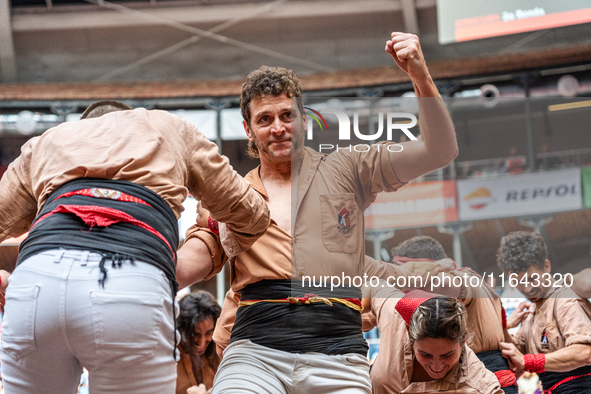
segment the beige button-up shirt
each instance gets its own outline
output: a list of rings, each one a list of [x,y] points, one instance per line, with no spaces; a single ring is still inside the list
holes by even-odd
[[[514,343],[524,354],[551,353],[574,344],[584,344],[591,345],[591,304],[588,300],[579,298],[570,287],[565,287],[562,281],[555,284],[562,287],[552,288],[545,298],[535,304],[534,311],[528,315],[518,331],[513,337]]]
[[[373,394],[424,393],[437,393],[441,392],[463,394],[503,394],[496,376],[485,368],[483,364],[469,347],[465,345],[460,361],[443,379],[426,382],[412,382],[413,367],[415,358],[405,321],[395,309],[396,305],[404,295],[401,291],[395,288],[381,287],[373,287],[371,293],[371,303],[372,311],[376,316],[378,327],[381,333],[380,350],[371,370],[372,390]]]
[[[484,282],[482,286],[467,286],[462,290],[461,299],[465,304],[467,312],[467,319],[468,329],[473,335],[467,345],[476,353],[487,351],[500,349],[500,343],[505,341],[504,332],[502,322],[502,304],[499,295]],[[472,277],[476,276],[472,270],[466,269],[467,270],[451,271],[449,274],[453,276],[465,276]]]
[[[309,277],[318,283],[320,277],[331,276],[346,277],[363,276],[365,269],[364,211],[375,199],[377,194],[383,191],[392,192],[402,186],[393,171],[385,144],[381,143],[379,149],[374,147],[368,152],[341,150],[326,156],[306,147],[300,172],[297,193],[295,224],[293,237],[281,229],[273,221],[264,235],[247,251],[230,258],[232,291],[228,293],[214,335],[214,340],[222,349],[228,344],[239,297],[236,293],[248,284],[267,279],[306,279],[307,286]],[[198,237],[207,244],[214,261],[214,269],[207,277],[213,276],[220,271],[226,256],[218,237],[208,229],[194,226],[187,231],[187,239]],[[244,177],[263,197],[267,196],[257,168]],[[373,266],[372,270],[380,271]]]
[[[96,118],[61,124],[30,140],[23,145],[20,156],[10,165],[0,181],[0,241],[10,236],[19,236],[28,230],[32,221],[51,193],[67,182],[79,178],[97,178],[129,181],[144,186],[161,196],[169,205],[178,218],[183,209],[182,204],[189,192],[203,203],[215,219],[226,223],[242,247],[247,248],[264,232],[269,224],[269,210],[263,199],[232,168],[227,159],[219,155],[217,147],[192,125],[184,120],[165,111],[139,109],[113,112]]]

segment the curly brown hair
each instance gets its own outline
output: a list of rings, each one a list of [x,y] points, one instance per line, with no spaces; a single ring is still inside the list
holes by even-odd
[[[467,317],[466,308],[463,303],[453,298],[445,296],[440,296],[429,300],[421,304],[413,314],[409,326],[409,336],[412,343],[424,338],[443,338],[451,340],[455,342],[463,343],[468,338]]]
[[[500,247],[497,252],[497,265],[505,272],[513,272],[520,273],[528,270],[531,265],[536,265],[543,269],[545,262],[548,258],[548,250],[544,239],[541,235],[534,232],[520,231],[510,233],[502,238]]]
[[[242,116],[249,126],[251,121],[250,104],[253,99],[257,99],[269,95],[278,96],[284,93],[290,98],[297,97],[298,108],[303,112],[302,91],[302,86],[294,71],[281,67],[277,67],[261,66],[260,68],[251,72],[242,86],[242,90],[240,98],[240,105]],[[247,148],[248,155],[255,158],[259,157],[258,149],[253,141],[249,141]]]

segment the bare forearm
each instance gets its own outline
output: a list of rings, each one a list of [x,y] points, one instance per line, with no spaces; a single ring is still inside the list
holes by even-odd
[[[567,372],[590,364],[591,360],[591,345],[575,344],[546,355],[545,370],[555,372]]]
[[[192,284],[200,281],[213,270],[213,261],[208,248],[204,242],[197,238],[191,238],[186,242],[177,253],[177,261],[176,276],[179,283],[179,287],[183,288]]]
[[[414,88],[417,97],[440,97],[440,94],[430,75],[420,78],[416,78],[418,79],[412,81]]]

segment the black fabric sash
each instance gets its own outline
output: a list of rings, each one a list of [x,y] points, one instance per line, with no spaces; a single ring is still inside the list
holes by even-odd
[[[542,383],[544,391],[548,390],[554,386],[557,383],[569,377],[582,376],[578,378],[561,384],[552,391],[553,394],[591,394],[591,375],[583,376],[591,373],[591,364],[590,366],[586,366],[567,372],[546,372],[539,374],[540,379]]]
[[[149,263],[163,270],[170,281],[175,295],[177,288],[175,273],[176,251],[179,240],[177,220],[171,208],[160,196],[143,186],[131,182],[100,179],[82,178],[69,182],[53,192],[37,216],[28,237],[21,243],[17,265],[32,256],[46,250],[63,248],[70,249],[88,250],[99,253],[110,260],[116,261],[125,258],[135,259]],[[105,207],[119,210],[148,225],[161,234],[168,243],[149,231],[130,223],[116,223],[106,227],[96,226],[90,228],[77,215],[70,213],[56,213],[38,220],[55,209],[60,205],[93,206]],[[76,195],[65,198],[57,198],[65,193],[89,188],[103,188],[116,190],[145,201],[149,206],[141,203]]]
[[[260,302],[252,305],[239,307],[231,334],[231,342],[244,339],[250,340],[254,343],[274,349],[294,353],[316,352],[331,355],[355,353],[367,356],[368,345],[362,334],[362,324],[361,313],[344,305],[335,303],[331,306],[321,303],[315,303],[307,305]],[[272,299],[282,299],[292,296],[301,297],[311,292],[323,297],[346,298],[361,298],[361,291],[356,288],[336,288],[332,291],[328,288],[302,288],[301,281],[279,280],[264,280],[248,285],[240,291],[242,301]]]
[[[478,353],[475,354],[479,359],[485,366],[488,370],[494,373],[503,370],[509,370],[508,361],[502,357],[502,352],[499,350],[491,350]],[[518,389],[517,385],[511,385],[513,386],[502,387],[503,391],[507,394],[518,394]]]

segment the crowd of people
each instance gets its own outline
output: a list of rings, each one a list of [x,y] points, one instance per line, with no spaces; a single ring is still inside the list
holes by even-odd
[[[367,151],[339,150],[326,156],[304,145],[306,126],[301,83],[293,71],[265,65],[248,75],[239,101],[250,152],[261,164],[243,179],[193,125],[164,111],[132,108],[115,101],[97,102],[88,108],[79,122],[62,124],[27,142],[0,181],[0,240],[29,231],[13,274],[0,270],[0,290],[6,291],[6,310],[2,330],[2,373],[6,394],[76,393],[83,367],[88,368],[90,393],[105,393],[271,393],[517,393],[516,379],[525,371],[538,374],[548,394],[591,393],[591,306],[588,301],[589,271],[578,274],[572,288],[551,280],[522,280],[552,272],[543,238],[533,233],[511,233],[501,241],[497,263],[505,273],[519,276],[518,289],[532,302],[516,336],[508,335],[500,299],[487,284],[443,286],[457,277],[480,278],[476,272],[456,267],[436,241],[422,237],[411,239],[396,248],[394,264],[365,257],[363,212],[381,192],[393,192],[413,179],[450,163],[458,154],[454,127],[425,63],[417,36],[392,32],[385,50],[410,78],[419,101],[421,137],[404,143],[380,142]],[[218,274],[227,260],[231,267],[231,285],[221,309],[207,292],[192,293],[179,300],[180,314],[175,318],[175,297],[177,290]],[[180,250],[177,222],[188,191],[201,203],[199,219],[188,231]],[[352,285],[350,279],[369,276],[383,279],[417,276],[428,282],[397,287],[388,284]],[[363,331],[377,325],[382,335],[379,354],[370,368]],[[306,284],[304,278],[343,277],[342,283]]]

